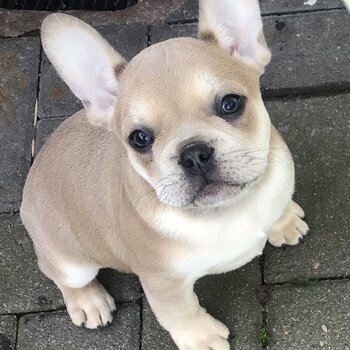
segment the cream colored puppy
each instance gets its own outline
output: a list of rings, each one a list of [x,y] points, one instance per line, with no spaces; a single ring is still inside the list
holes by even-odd
[[[146,48],[128,64],[93,28],[71,16],[60,14],[48,15],[42,26],[42,39],[44,50],[59,73],[86,108],[61,124],[44,146],[33,164],[24,189],[21,217],[34,243],[40,268],[62,291],[69,315],[75,324],[93,328],[110,323],[115,305],[113,300],[96,278],[99,268],[109,267],[137,274],[153,310],[162,326],[169,331],[180,350],[229,350],[227,327],[212,317],[201,307],[193,290],[193,283],[202,276],[237,269],[261,253],[267,240],[276,245],[297,244],[309,228],[302,219],[304,212],[292,199],[294,184],[293,162],[287,147],[271,123],[260,94],[259,79],[270,59],[270,53],[264,40],[258,2],[254,0],[203,0],[200,5],[199,40],[188,38],[172,39]]]

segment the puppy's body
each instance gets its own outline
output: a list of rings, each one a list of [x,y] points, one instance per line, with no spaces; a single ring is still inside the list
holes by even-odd
[[[302,220],[303,210],[290,199],[294,189],[294,167],[288,148],[276,130],[272,127],[260,95],[259,77],[270,56],[261,32],[259,10],[254,0],[234,0],[253,14],[256,32],[247,36],[248,44],[242,45],[210,30],[213,11],[202,10],[200,25],[203,41],[186,38],[174,39],[146,48],[125,67],[125,61],[89,26],[69,16],[59,15],[50,16],[43,25],[43,44],[47,54],[76,95],[82,100],[86,108],[61,124],[41,150],[33,164],[24,189],[21,217],[33,240],[40,268],[62,291],[70,316],[75,324],[93,328],[111,322],[115,303],[95,278],[100,268],[109,267],[138,274],[151,306],[160,322],[170,333],[180,350],[228,350],[228,329],[201,309],[193,290],[193,283],[202,276],[231,270],[240,267],[261,253],[268,238],[273,245],[294,244],[307,232],[307,226]],[[215,1],[205,0],[209,10]],[[236,55],[234,50],[242,50],[243,57]],[[234,3],[223,1],[229,8]]]
[[[30,232],[39,256],[39,264],[43,258],[46,262],[40,266],[49,277],[58,270],[64,279],[71,265],[79,266],[83,263],[96,268],[109,267],[128,272],[137,272],[145,266],[161,271],[165,268],[182,277],[196,279],[207,274],[224,272],[240,267],[261,253],[272,225],[281,215],[290,200],[294,184],[293,164],[288,150],[276,130],[272,129],[271,142],[272,152],[268,166],[260,181],[247,190],[248,194],[223,207],[202,212],[194,209],[187,212],[177,208],[170,208],[158,203],[153,190],[142,178],[135,177],[122,146],[115,134],[100,127],[91,126],[83,110],[62,123],[43,147],[32,167],[25,186],[21,211],[22,220]]]

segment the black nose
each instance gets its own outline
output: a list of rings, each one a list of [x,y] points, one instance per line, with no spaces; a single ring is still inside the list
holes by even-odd
[[[212,156],[214,149],[205,143],[201,142],[197,142],[186,145],[181,151],[180,154],[180,163],[186,172],[195,175],[202,175],[206,173],[210,167],[212,162]]]

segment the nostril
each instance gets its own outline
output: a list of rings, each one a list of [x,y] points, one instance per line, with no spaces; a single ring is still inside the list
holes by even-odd
[[[190,158],[185,158],[181,160],[181,164],[186,168],[188,168],[193,167],[194,163],[192,159]]]
[[[199,160],[203,162],[204,161],[206,161],[210,159],[213,153],[214,149],[212,148],[208,148],[208,149],[204,151],[199,154]]]

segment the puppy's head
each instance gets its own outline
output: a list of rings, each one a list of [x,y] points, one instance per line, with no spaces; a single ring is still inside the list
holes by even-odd
[[[270,59],[270,52],[266,46],[262,31],[262,23],[257,0],[203,0],[200,4],[199,39],[182,38],[169,40],[149,47],[136,56],[129,64],[105,42],[96,31],[86,24],[70,16],[60,14],[51,15],[45,19],[42,29],[42,37],[44,49],[60,74],[74,92],[83,102],[90,122],[116,132],[126,149],[131,163],[137,173],[153,187],[160,201],[168,205],[178,207],[217,207],[236,198],[260,177],[266,168],[270,136],[270,122],[261,98],[259,87],[259,78]]]

